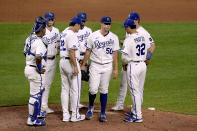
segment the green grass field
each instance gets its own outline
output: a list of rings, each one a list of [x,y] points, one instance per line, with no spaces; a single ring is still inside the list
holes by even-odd
[[[143,108],[154,107],[159,110],[166,111],[188,114],[197,115],[197,39],[197,23],[141,23],[151,34],[157,46],[155,53],[151,60],[151,63],[148,67],[145,86]],[[23,44],[26,38],[29,34],[33,25],[32,23],[0,23],[0,89],[0,106],[25,105],[28,103],[29,95],[29,85],[24,75],[25,59],[23,55]],[[52,103],[60,103],[60,94],[61,90],[59,69],[58,68],[51,90],[49,102]],[[111,81],[109,91],[108,103],[115,104],[119,90],[120,78]],[[123,24],[117,22],[112,25],[111,30],[119,36],[119,39],[123,39],[125,34],[124,28],[119,27]],[[88,83],[84,83],[81,99],[82,102],[88,102]],[[88,23],[86,24],[94,30],[100,29],[99,23]],[[62,31],[69,23],[56,23],[56,26]],[[128,92],[125,103],[127,105],[131,104],[131,100]],[[98,95],[97,96],[96,102],[99,102]],[[121,65],[119,65],[120,69]]]

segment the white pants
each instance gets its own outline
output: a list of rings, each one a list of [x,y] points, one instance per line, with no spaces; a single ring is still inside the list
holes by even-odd
[[[109,93],[108,92],[108,88],[112,72],[112,62],[110,63],[104,64],[100,64],[93,62],[91,62],[90,69],[89,68],[90,74],[90,80],[89,87],[89,91],[92,95],[97,94],[99,88],[100,93],[105,94]]]
[[[70,60],[63,58],[61,58],[60,63],[61,82],[62,87],[61,94],[61,103],[62,105],[63,115],[70,115],[69,112],[68,108],[69,102],[69,97],[70,95],[70,100],[72,115],[72,117],[74,117],[78,118],[79,113],[79,109],[78,105],[80,101],[81,82],[81,76],[80,67],[78,62],[77,60],[78,71],[79,69],[79,74],[76,76],[73,75],[73,65],[72,65]]]
[[[45,90],[43,94],[42,101],[42,108],[44,109],[48,108],[48,100],[51,86],[54,79],[55,74],[56,70],[56,58],[52,60],[48,59],[47,62],[46,67],[45,78],[45,82],[44,84]]]
[[[37,72],[35,67],[27,66],[26,65],[24,72],[25,75],[28,80],[28,81],[30,85],[30,92],[29,105],[28,107],[30,116],[31,114],[32,116],[34,112],[34,108],[33,104],[37,101],[40,105],[41,104],[39,100],[38,99],[39,96],[35,94],[39,94],[43,88],[44,73],[43,75],[42,73],[42,75]],[[31,97],[32,96],[34,97]]]
[[[141,119],[142,117],[141,106],[143,102],[144,86],[145,79],[146,73],[147,68],[145,62],[140,62],[138,63],[134,62],[130,62],[127,67],[127,78],[130,91],[131,97],[132,97],[133,105],[133,112],[137,119]]]
[[[128,87],[127,80],[127,72],[122,69],[121,76],[120,85],[119,94],[117,100],[116,105],[121,106],[125,105],[124,104],[125,99],[127,91],[127,85]]]

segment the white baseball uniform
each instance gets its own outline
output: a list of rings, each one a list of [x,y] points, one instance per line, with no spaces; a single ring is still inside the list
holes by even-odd
[[[30,91],[29,108],[29,115],[33,115],[34,111],[34,103],[37,102],[40,104],[42,95],[41,91],[42,92],[44,88],[43,86],[44,74],[39,74],[36,70],[36,61],[35,56],[47,57],[46,56],[47,51],[46,47],[42,41],[42,38],[37,36],[38,35],[32,34],[26,39],[25,43],[24,52],[26,55],[26,64],[25,68],[24,73],[28,80],[30,85]],[[44,66],[44,63],[41,64]]]
[[[85,43],[86,45],[87,42],[88,37],[89,37],[92,32],[92,31],[89,27],[85,26],[84,27],[84,28],[79,30],[77,33],[76,31],[76,33],[78,40],[80,47],[79,45],[80,56],[80,60],[83,60],[84,58],[85,53],[86,49]],[[68,30],[68,26],[67,28],[61,33],[65,33],[66,30]]]
[[[128,86],[126,76],[126,71],[122,70],[121,75],[121,79],[120,83],[121,82],[120,86],[119,95],[117,99],[116,105],[118,106],[122,106],[124,105],[124,101],[126,96],[127,90],[127,84]],[[152,38],[148,32],[141,26],[137,29],[136,30],[137,32],[145,34],[148,36],[149,36],[149,42],[150,44],[154,44],[154,42]],[[130,36],[131,35],[126,33],[126,38]]]
[[[63,120],[69,119],[70,117],[69,111],[68,108],[69,101],[69,97],[70,95],[70,100],[72,113],[72,117],[76,117],[77,120],[79,116],[80,117],[79,113],[79,109],[78,105],[80,100],[81,80],[81,75],[79,63],[77,59],[79,59],[80,55],[79,50],[78,51],[79,45],[78,40],[76,34],[72,30],[68,29],[61,34],[60,47],[60,58],[61,56],[60,65],[60,70],[62,83],[61,100],[62,107],[63,113]],[[69,50],[75,50],[75,55],[77,63],[79,74],[76,76],[73,75],[73,68],[74,68],[71,61],[69,57]]]
[[[79,30],[77,34],[78,41],[80,44],[79,48],[80,54],[80,60],[83,60],[84,58],[85,53],[86,49],[85,43],[86,45],[87,41],[87,40],[89,36],[92,32],[93,31],[89,28],[85,26],[84,27],[84,28]]]
[[[110,32],[107,35],[103,36],[100,31],[100,30],[93,32],[89,37],[87,41],[87,46],[86,44],[87,49],[91,50],[90,59],[91,59],[90,72],[90,76],[89,91],[92,95],[97,93],[98,92],[98,88],[100,89],[100,93],[104,94],[108,93],[108,88],[111,76],[112,71],[113,53],[114,52],[119,51],[120,47],[119,46],[119,42],[118,38],[114,33]]]
[[[134,115],[137,119],[141,119],[142,117],[141,107],[143,100],[144,85],[146,73],[146,65],[144,61],[146,60],[147,51],[151,46],[150,39],[149,41],[150,35],[145,34],[141,33],[134,33],[125,39],[121,52],[122,52],[122,61],[123,65],[127,65],[127,69],[126,73],[127,77],[127,81],[130,88],[129,88],[133,103],[133,111]]]
[[[87,42],[88,37],[89,37],[92,32],[92,31],[89,27],[85,26],[84,25],[83,29],[81,29],[77,32],[76,33],[78,40],[79,44],[79,48],[80,56],[79,60],[83,60],[84,58],[85,53],[86,49],[85,45]],[[68,27],[62,32],[65,33],[65,31],[69,29],[69,27]],[[81,80],[81,89],[83,87],[83,83]],[[80,107],[80,104],[79,105]]]
[[[47,45],[47,59],[45,75],[45,80],[44,87],[45,85],[45,90],[43,94],[42,101],[42,110],[46,110],[48,107],[48,99],[51,86],[53,80],[55,75],[56,69],[56,63],[57,47],[57,42],[61,41],[60,40],[60,36],[59,31],[57,28],[54,27],[53,26],[51,31],[46,28],[46,32],[44,37],[43,35],[43,40]]]

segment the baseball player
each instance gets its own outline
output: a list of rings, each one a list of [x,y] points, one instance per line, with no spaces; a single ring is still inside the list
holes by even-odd
[[[111,108],[115,111],[119,110],[123,110],[125,97],[126,97],[127,87],[128,83],[127,85],[126,72],[127,71],[122,70],[121,77],[121,82],[120,86],[119,95],[115,106]],[[150,52],[147,56],[146,60],[145,61],[147,65],[148,65],[150,61],[150,57],[151,57],[156,47],[154,42],[152,38],[148,32],[141,26],[139,25],[140,21],[140,17],[138,13],[134,12],[132,13],[130,13],[129,16],[130,19],[134,19],[134,20],[136,27],[137,32],[147,34],[149,36],[149,40],[151,44],[151,47]],[[125,114],[130,116],[131,114],[132,116],[132,112],[130,111],[128,112],[125,113]],[[126,31],[126,38],[130,36],[132,34],[128,34]]]
[[[44,35],[43,39],[48,46],[47,49],[47,63],[45,75],[45,81],[44,86],[45,84],[45,90],[43,94],[42,101],[42,111],[47,111],[45,112],[50,113],[54,112],[53,110],[48,107],[48,99],[51,86],[53,80],[55,75],[56,69],[56,58],[57,52],[58,54],[57,48],[60,44],[60,39],[59,30],[53,26],[55,21],[55,17],[53,12],[47,12],[44,16],[47,22],[45,37]]]
[[[118,75],[118,52],[120,48],[119,46],[119,42],[118,38],[114,33],[110,32],[111,24],[111,18],[107,16],[104,16],[101,20],[101,29],[94,32],[89,36],[86,46],[86,51],[84,59],[81,67],[81,71],[85,69],[85,65],[90,55],[91,62],[90,69],[90,73],[89,94],[89,105],[88,110],[86,114],[86,119],[91,119],[93,115],[94,105],[94,101],[96,97],[99,88],[100,93],[101,111],[100,118],[98,119],[102,122],[106,122],[107,120],[106,114],[105,111],[107,102],[107,98],[108,88],[111,76],[113,69],[113,76],[115,79]]]
[[[78,39],[79,45],[80,58],[79,59],[80,65],[82,62],[82,61],[84,58],[85,53],[86,49],[85,44],[87,43],[87,39],[90,35],[92,32],[92,31],[89,27],[85,26],[85,24],[87,20],[87,14],[84,12],[79,12],[77,15],[77,17],[81,19],[82,20],[82,24],[80,29],[76,34]],[[80,108],[86,107],[85,106],[81,104],[78,105],[79,107]],[[69,28],[68,26],[62,33],[65,33]],[[81,82],[81,88],[83,87]]]
[[[85,24],[87,20],[87,16],[85,12],[81,12],[77,14],[77,17],[81,19],[82,20],[82,24],[81,28],[78,32],[77,35],[78,41],[80,45],[79,47],[80,55],[80,63],[81,61],[80,65],[82,62],[82,61],[84,58],[85,53],[86,49],[85,44],[87,43],[87,39],[90,35],[92,32],[92,31],[89,27],[85,26]],[[79,103],[79,108],[81,108],[85,107],[84,105],[80,104]],[[81,88],[83,87],[81,82]]]
[[[24,72],[29,82],[30,86],[30,90],[29,107],[28,105],[29,111],[29,116],[27,121],[27,125],[32,126],[43,126],[46,124],[44,120],[39,120],[38,117],[40,115],[41,107],[42,94],[44,90],[43,83],[44,77],[44,73],[45,71],[44,66],[45,66],[43,62],[46,60],[46,54],[47,50],[45,45],[42,41],[42,37],[45,35],[45,31],[46,23],[45,19],[40,16],[36,18],[33,30],[34,33],[30,34],[30,35],[26,40],[25,42],[24,53],[26,57],[26,64]]]
[[[79,64],[78,59],[79,61],[80,54],[79,49],[78,51],[79,45],[78,40],[75,32],[78,32],[82,23],[81,19],[77,17],[75,17],[71,19],[68,30],[61,34],[60,49],[60,58],[61,56],[60,65],[60,69],[62,85],[61,97],[61,101],[63,113],[63,122],[67,122],[70,121],[75,122],[80,121],[85,119],[85,115],[80,115],[79,112],[79,107],[78,105],[80,101],[81,80],[81,73]],[[69,95],[70,97],[71,108],[72,114],[70,119],[70,114],[68,109],[69,99]]]
[[[127,18],[129,19],[126,19],[123,26],[128,34],[130,34],[130,36],[125,39],[121,52],[122,52],[122,56],[123,70],[126,71],[126,76],[128,83],[133,103],[133,115],[126,118],[125,119],[126,122],[141,122],[143,121],[142,117],[141,106],[143,101],[144,85],[147,67],[145,62],[147,54],[151,53],[150,51],[151,43],[149,39],[150,35],[139,32],[136,31],[136,26],[134,20]]]

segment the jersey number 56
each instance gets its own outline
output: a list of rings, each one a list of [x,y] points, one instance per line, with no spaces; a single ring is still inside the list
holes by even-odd
[[[106,54],[112,54],[113,53],[112,48],[106,48]]]

